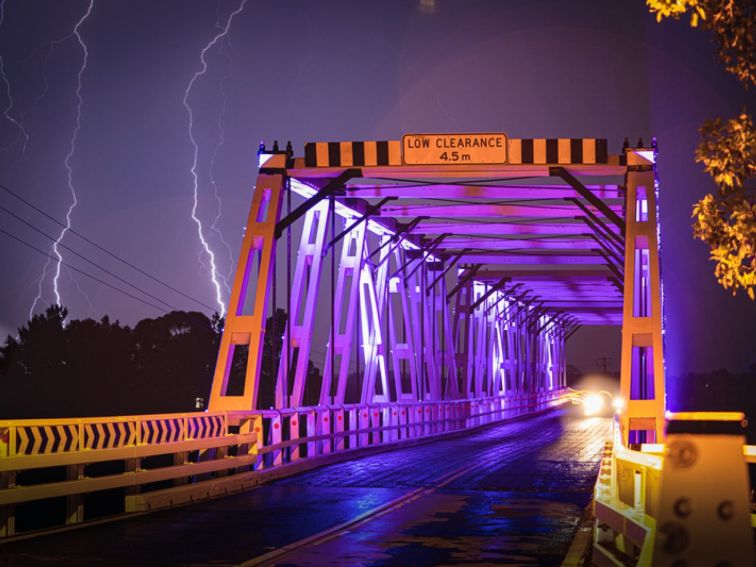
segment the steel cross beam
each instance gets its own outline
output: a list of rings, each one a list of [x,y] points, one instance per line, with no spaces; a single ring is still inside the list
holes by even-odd
[[[612,260],[603,250],[597,249],[596,251],[603,257],[605,261],[608,268],[614,273],[616,277],[624,280],[624,271],[619,268]]]
[[[566,335],[564,340],[567,341],[582,325],[580,324],[575,324],[572,328]]]
[[[618,227],[624,236],[626,228],[624,221],[600,199],[597,197],[576,178],[563,167],[549,167],[549,173],[562,178],[568,183],[582,196],[590,203],[599,210]],[[576,201],[574,198],[570,200]]]
[[[480,194],[483,188],[487,197],[498,199],[534,199],[541,198],[546,189],[551,197],[560,199],[577,195],[576,191],[568,185],[545,184],[511,185],[497,183],[466,181],[459,184],[451,184],[447,181],[442,183],[418,183],[390,184],[376,183],[377,179],[350,184],[347,190],[353,196],[374,198],[379,197],[394,196],[406,198],[445,198],[450,199],[463,198],[473,194]],[[608,184],[594,184],[588,186],[592,191],[605,198],[620,198],[618,185]]]
[[[613,276],[606,278],[617,288],[620,293],[624,293],[624,286],[622,282],[617,278]]]
[[[375,255],[381,252],[383,248],[392,243],[396,243],[400,242],[402,234],[408,233],[423,220],[429,218],[424,216],[418,216],[405,225],[401,225],[391,237],[381,244],[372,252],[366,257],[366,261],[370,260]],[[379,263],[379,264],[386,260],[385,256]]]
[[[504,317],[506,317],[505,322],[509,322],[515,320],[532,305],[537,302],[534,308],[538,308],[539,306],[543,304],[538,296],[534,296],[526,301],[522,306],[515,306],[515,310],[510,314],[504,314]]]
[[[433,253],[433,252],[449,234],[442,234],[432,241],[427,248],[422,250],[418,258],[413,258],[406,262],[395,272],[389,277],[393,277],[401,273],[404,273],[409,265],[415,260],[420,259],[421,261],[405,277],[409,278],[421,267],[426,260],[427,256]]]
[[[560,320],[559,316],[554,320],[546,328],[553,325],[553,330],[563,337],[565,327],[570,324],[574,321],[574,317],[568,312],[564,312],[564,313]]]
[[[571,315],[567,316],[569,317],[564,318],[561,322],[559,329],[560,335],[563,340],[564,340],[567,330],[570,329],[574,325],[578,324],[578,320]]]
[[[377,211],[379,211],[381,206],[386,203],[395,199],[395,197],[386,197],[378,203],[369,206],[366,212],[357,220],[347,227],[328,243],[326,245],[323,252],[325,254],[334,246],[354,229],[362,223],[367,221],[369,217]]]
[[[472,313],[475,309],[489,298],[493,294],[504,287],[512,279],[505,276],[495,284],[479,298],[469,307],[469,312]]]
[[[278,407],[298,406],[302,403],[315,324],[318,290],[322,275],[324,257],[322,253],[328,222],[327,212],[329,204],[323,202],[313,207],[306,213],[301,237],[288,309],[288,315],[284,332],[284,343],[287,348],[282,349],[281,360],[278,369],[275,390],[275,400]],[[289,396],[289,376],[294,369],[294,379]]]
[[[527,295],[533,292],[530,290],[526,290],[518,296],[511,298],[511,304],[505,308],[503,312],[499,313],[498,319],[503,321],[507,323],[512,319],[512,315],[517,312],[519,308],[518,303],[523,300],[532,303],[538,297],[534,297],[529,299],[528,300]]]
[[[601,235],[607,238],[607,243],[611,245],[620,253],[624,253],[624,238],[622,238],[615,232],[611,230],[605,225],[599,221],[595,222],[588,217],[593,214],[589,209],[585,208],[585,212],[589,215],[576,217],[586,224],[593,232],[597,236]]]
[[[569,317],[569,313],[565,312],[559,312],[549,317],[549,320],[540,326],[535,332],[536,335],[540,333],[550,326],[555,325],[563,322]]]
[[[541,327],[547,325],[555,317],[561,313],[559,312],[551,314],[547,311],[542,309],[539,309],[534,318],[530,322],[528,326],[528,331],[534,334],[534,335],[538,335]],[[539,320],[542,316],[547,319],[545,323],[539,326]]]
[[[533,321],[545,313],[544,306],[546,302],[539,297],[538,296],[537,301],[533,306],[532,309],[524,309],[525,321],[526,329],[531,332],[531,328]]]
[[[435,288],[435,287],[458,262],[467,251],[466,249],[453,256],[453,258],[443,270],[441,274],[433,280],[431,284],[426,291],[426,295],[430,293],[431,290]]]
[[[504,294],[491,305],[485,312],[486,315],[492,310],[498,306],[502,300],[508,299],[512,300],[511,294],[516,290],[525,284],[517,283],[506,292],[509,296]],[[527,290],[523,295],[527,294],[528,292]],[[508,278],[508,281],[512,279]]]
[[[620,264],[624,264],[624,258],[620,258],[620,256],[611,248],[604,243],[599,237],[594,234],[591,234],[592,239],[602,248],[607,255],[613,257],[615,261]]]
[[[362,170],[355,168],[350,168],[345,170],[336,177],[332,179],[324,186],[318,190],[316,194],[294,210],[276,224],[275,233],[276,239],[280,238],[285,230],[296,221],[303,216],[313,207],[323,200],[335,195],[338,190],[343,189],[346,183],[351,179],[362,175]]]
[[[447,203],[435,204],[402,204],[385,207],[381,211],[380,216],[393,218],[398,217],[415,217],[422,211],[428,216],[434,217],[481,218],[524,217],[539,217],[555,219],[574,217],[578,211],[571,201],[566,200],[566,202],[556,203],[519,204],[508,202],[503,203],[489,202],[484,203],[466,202],[462,204],[455,204],[452,209]],[[620,218],[610,207],[602,202],[602,206],[615,217]],[[614,206],[617,210],[621,210],[618,206]]]
[[[541,300],[538,306],[533,309],[533,311],[529,312],[526,318],[528,320],[527,327],[528,332],[537,335],[534,331],[538,322],[538,320],[541,316],[545,317],[549,315],[549,311],[545,307],[547,303],[546,300]]]
[[[450,301],[453,296],[463,287],[474,278],[478,271],[482,268],[483,264],[475,264],[469,268],[467,274],[461,278],[459,280],[456,286],[447,295],[447,301]]]

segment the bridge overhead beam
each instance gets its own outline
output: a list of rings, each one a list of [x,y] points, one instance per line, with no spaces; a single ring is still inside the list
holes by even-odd
[[[604,282],[611,275],[604,265],[593,267],[583,266],[579,267],[563,266],[554,270],[538,266],[525,266],[508,269],[487,267],[479,273],[479,277],[483,279],[501,279],[505,274],[519,281],[566,282]]]
[[[414,217],[422,214],[430,217],[447,218],[518,218],[522,217],[531,218],[561,218],[573,216],[577,216],[582,210],[571,201],[547,206],[534,200],[533,204],[499,204],[481,203],[469,204],[455,203],[443,205],[437,204],[420,204],[392,205],[381,208],[380,216],[397,218]],[[607,206],[607,210],[615,215],[622,210],[621,205]]]
[[[497,199],[542,199],[545,193],[549,198],[557,199],[582,198],[581,194],[569,185],[527,185],[475,184],[453,185],[442,183],[373,184],[362,182],[348,184],[345,190],[347,196],[365,198],[388,197],[419,199],[431,198],[436,199],[472,198]],[[585,185],[587,189],[597,197],[603,199],[623,199],[622,191],[615,185]]]
[[[582,253],[578,252],[569,255],[563,252],[556,254],[538,254],[526,252],[518,253],[503,251],[497,253],[490,251],[483,253],[472,251],[462,255],[461,262],[485,265],[515,265],[519,266],[528,265],[541,265],[547,270],[554,269],[558,266],[571,265],[596,266],[606,266],[605,260],[600,254],[590,251]]]
[[[625,231],[625,223],[616,210],[608,205],[587,188],[575,177],[566,169],[562,167],[553,167],[550,171],[552,174],[560,177],[566,181],[571,186],[585,199],[619,228],[623,234]],[[577,199],[572,199],[576,204],[581,205]]]
[[[419,223],[412,229],[412,233],[420,235],[449,233],[456,235],[515,235],[523,237],[554,236],[583,236],[586,232],[585,226],[581,223],[569,218],[559,218],[552,222],[522,222],[522,220],[500,219],[495,221],[479,222],[467,222],[459,220],[449,220],[442,222],[435,220],[426,220]]]
[[[471,249],[492,250],[569,250],[593,250],[596,246],[595,241],[587,234],[588,238],[554,239],[543,238],[521,239],[510,239],[498,237],[483,238],[479,237],[464,237],[458,236],[445,238],[443,242],[439,243],[438,248],[448,250]]]

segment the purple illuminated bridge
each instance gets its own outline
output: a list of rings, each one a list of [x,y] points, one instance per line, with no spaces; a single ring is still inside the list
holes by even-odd
[[[511,138],[503,134],[410,134],[400,141],[312,142],[298,158],[290,147],[259,148],[259,169],[206,413],[0,423],[0,496],[0,553],[8,564],[301,564],[418,564],[490,562],[542,565],[561,564],[583,520],[612,426],[608,417],[587,418],[566,403],[580,397],[566,386],[565,343],[581,325],[622,325],[621,399],[617,432],[624,445],[652,444],[662,439],[665,408],[656,147],[625,146],[613,155],[604,139]],[[11,541],[35,530],[100,522],[114,514],[123,520],[24,541]]]

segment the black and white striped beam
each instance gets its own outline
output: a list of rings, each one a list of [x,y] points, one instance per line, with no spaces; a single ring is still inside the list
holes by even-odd
[[[508,140],[508,165],[580,165],[607,164],[609,160],[607,140],[602,138],[525,138]],[[400,140],[386,141],[309,142],[305,144],[305,167],[402,166],[401,144]]]

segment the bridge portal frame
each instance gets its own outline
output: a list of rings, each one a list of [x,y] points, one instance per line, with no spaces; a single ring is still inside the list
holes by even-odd
[[[319,404],[345,403],[353,340],[358,339],[357,371],[363,373],[360,403],[454,399],[512,392],[533,392],[565,385],[564,342],[583,324],[622,324],[621,394],[626,403],[621,418],[624,443],[659,442],[663,437],[665,402],[656,148],[624,148],[620,155],[608,155],[605,139],[509,139],[507,165],[402,165],[400,141],[307,143],[304,158],[295,158],[290,151],[260,151],[260,170],[238,266],[210,398],[211,410],[256,410],[268,303],[276,303],[276,244],[286,235],[289,247],[287,271],[291,275],[291,226],[301,219],[314,236],[302,232],[293,281],[289,278],[287,306],[294,324],[287,323],[276,373],[275,404],[280,408],[302,405],[313,335],[317,332],[317,297],[330,251],[331,317]],[[229,379],[235,347],[249,346],[242,392],[229,394]],[[483,218],[487,230],[499,236],[492,245],[475,235]],[[618,185],[583,181],[608,176],[622,179]],[[456,264],[457,285],[446,294],[447,279]],[[408,366],[409,386],[404,389],[397,368]],[[367,244],[369,232],[381,239],[373,251]],[[292,193],[306,200],[292,210]],[[458,200],[452,211],[441,199]],[[337,237],[336,217],[345,223]],[[244,296],[254,287],[254,303]],[[397,320],[404,339],[398,341]],[[337,246],[342,254],[336,266]],[[245,313],[245,301],[254,307]],[[442,343],[453,348],[437,350]]]

